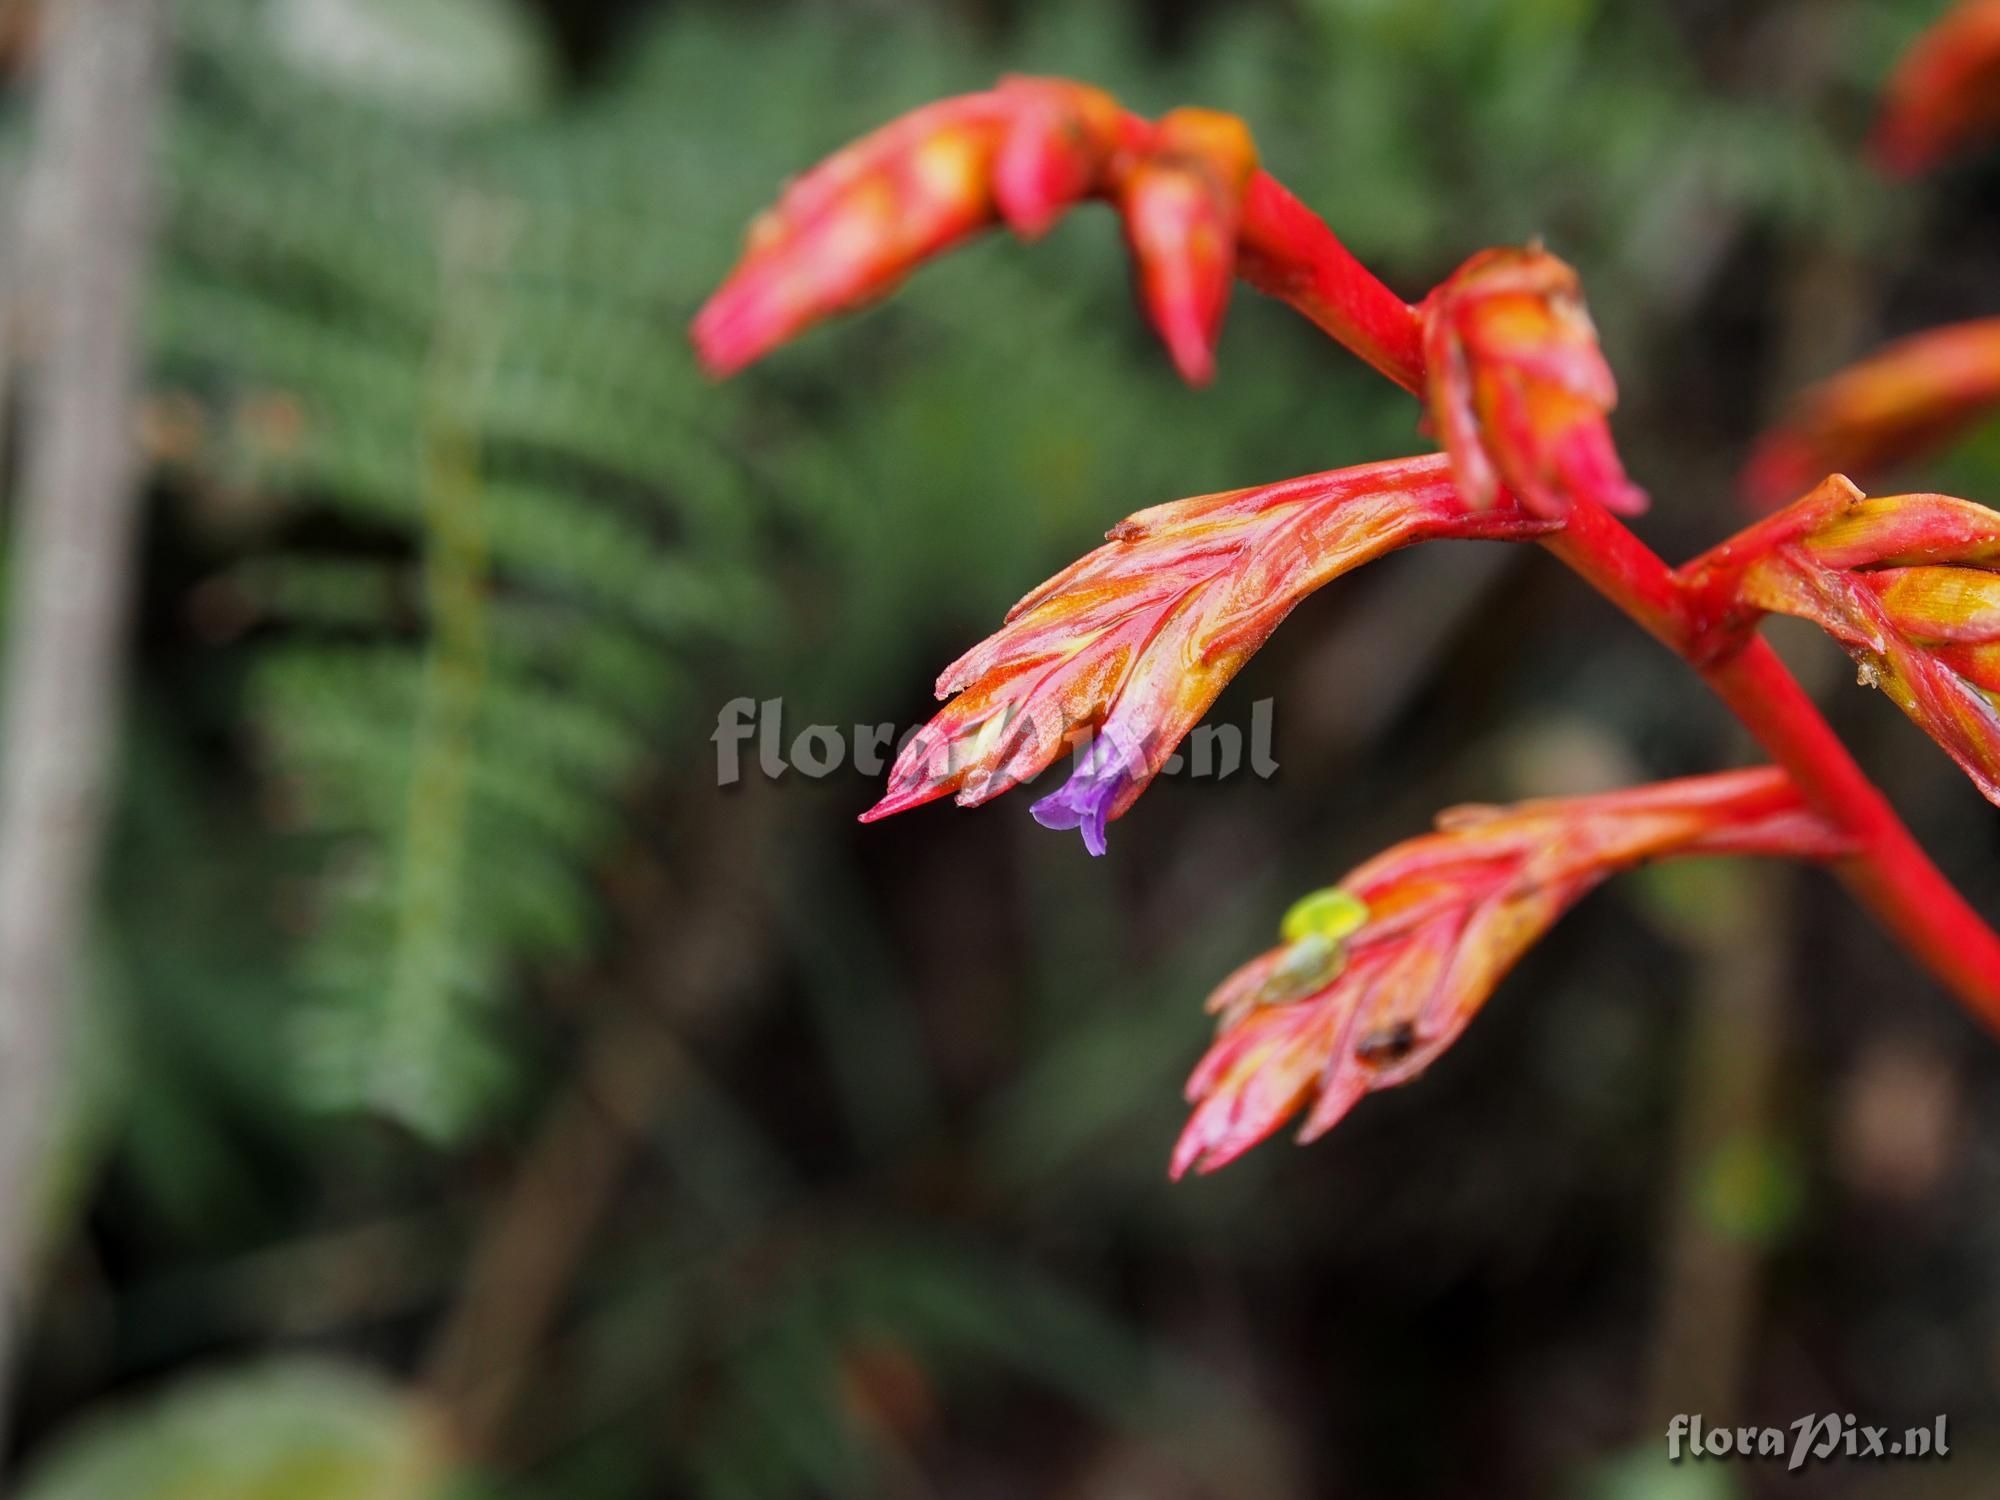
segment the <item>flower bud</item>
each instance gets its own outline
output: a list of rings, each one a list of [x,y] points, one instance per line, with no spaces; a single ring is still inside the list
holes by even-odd
[[[1474,257],[1431,293],[1422,306],[1430,420],[1451,455],[1460,483],[1473,505],[1491,505],[1503,483],[1535,514],[1560,520],[1575,498],[1589,499],[1623,515],[1642,512],[1647,497],[1627,480],[1605,419],[1617,402],[1616,383],[1600,349],[1574,269],[1538,248],[1488,250]]]
[[[999,221],[1026,239],[1042,235],[1070,206],[1091,196],[1117,204],[1135,265],[1140,301],[1184,377],[1198,385],[1213,377],[1216,342],[1237,268],[1238,242],[1246,196],[1258,168],[1249,129],[1235,116],[1199,109],[1177,109],[1153,125],[1128,114],[1103,91],[1060,79],[1010,77],[993,90],[943,101],[917,110],[853,144],[798,179],[751,227],[743,258],[694,320],[693,336],[700,358],[717,375],[736,371],[822,318],[863,304],[889,291],[918,264]]]

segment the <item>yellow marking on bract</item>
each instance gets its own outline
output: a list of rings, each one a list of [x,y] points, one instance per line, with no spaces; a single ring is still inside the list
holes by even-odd
[[[981,144],[966,131],[954,131],[941,134],[924,143],[917,152],[914,163],[917,178],[926,192],[953,204],[972,202],[985,190],[985,165]]]
[[[1903,569],[1883,591],[1883,602],[1895,624],[1916,634],[1950,640],[1989,640],[2000,636],[2000,575],[1980,569],[1945,566],[1926,566]]]

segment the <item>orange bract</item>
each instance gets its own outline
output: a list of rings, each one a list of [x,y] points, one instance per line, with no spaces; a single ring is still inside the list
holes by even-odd
[[[1098,731],[1114,734],[1131,758],[1107,812],[1113,818],[1129,807],[1233,675],[1302,598],[1340,574],[1407,543],[1438,536],[1521,539],[1549,529],[1511,502],[1477,513],[1463,503],[1442,456],[1373,464],[1167,504],[1140,512],[1110,530],[1107,542],[1016,604],[1002,629],[945,670],[936,683],[939,697],[957,695],[904,750],[891,772],[888,794],[866,816],[874,819],[955,791],[961,804],[978,804],[1041,772],[1074,740]]]
[[[1028,238],[1045,231],[1069,206],[1094,190],[1120,137],[1123,111],[1101,90],[1061,80],[1009,78],[992,90],[940,101],[903,116],[833,155],[797,179],[750,227],[742,259],[695,319],[692,338],[705,364],[718,375],[741,369],[813,323],[886,294],[920,263],[1002,219]]]
[[[1835,637],[1858,663],[1863,684],[1880,687],[1964,769],[1988,799],[2000,804],[2000,514],[1962,499],[1932,494],[1869,498],[1837,476],[1729,544],[1681,571],[1691,588],[1744,609],[1777,612],[1809,619]]]
[[[1152,147],[1125,177],[1119,189],[1119,203],[1138,276],[1141,301],[1185,379],[1201,385],[1213,378],[1215,347],[1235,274],[1238,232],[1244,196],[1258,160],[1248,129],[1236,117],[1194,108],[1172,111],[1159,122]]]
[[[1248,128],[1235,117],[1201,109],[1178,109],[1153,125],[1128,114],[1104,91],[1060,79],[1008,78],[994,89],[943,101],[912,112],[840,151],[795,181],[751,227],[743,258],[694,320],[697,353],[714,374],[734,372],[826,316],[860,306],[892,290],[917,265],[1000,221],[1031,239],[1086,197],[1106,197],[1118,206],[1134,258],[1141,302],[1185,378],[1197,384],[1212,378],[1216,340],[1234,276],[1243,204],[1258,162]]]
[[[1782,770],[1765,768],[1673,781],[1605,795],[1456,809],[1439,817],[1437,832],[1399,844],[1348,874],[1337,888],[1365,918],[1334,930],[1314,930],[1310,916],[1290,941],[1245,965],[1213,992],[1208,1007],[1220,1015],[1219,1036],[1190,1079],[1187,1096],[1196,1106],[1174,1154],[1173,1173],[1215,1170],[1249,1149],[1305,1109],[1301,1140],[1312,1140],[1333,1127],[1368,1092],[1405,1083],[1426,1069],[1460,1034],[1514,963],[1584,894],[1611,874],[1645,860],[1704,854],[1765,854],[1832,859],[1848,850],[1842,834],[1804,804]]]
[[[1461,486],[1474,505],[1491,504],[1502,483],[1514,490],[1533,513],[1560,520],[1576,498],[1589,499],[1617,513],[1636,514],[1645,508],[1646,496],[1628,481],[1611,439],[1606,417],[1618,402],[1615,381],[1599,347],[1574,269],[1550,254],[1533,248],[1488,250],[1472,258],[1421,303],[1431,421],[1452,457]]]

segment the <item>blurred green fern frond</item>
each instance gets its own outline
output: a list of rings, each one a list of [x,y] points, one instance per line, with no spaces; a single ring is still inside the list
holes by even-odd
[[[171,214],[157,297],[157,447],[235,540],[238,557],[202,590],[203,606],[227,634],[248,634],[250,715],[291,823],[326,849],[301,970],[315,1001],[299,1040],[322,1100],[379,1109],[440,1137],[473,1119],[503,1073],[485,1024],[515,962],[583,953],[593,928],[588,872],[617,830],[613,810],[672,723],[690,654],[747,643],[768,611],[768,589],[751,565],[745,482],[686,411],[695,384],[684,359],[663,358],[691,288],[672,257],[643,253],[641,203],[666,219],[641,159],[590,150],[590,128],[536,114],[532,138],[501,120],[352,96],[287,53],[286,7],[199,0],[183,8],[182,79],[170,147]]]

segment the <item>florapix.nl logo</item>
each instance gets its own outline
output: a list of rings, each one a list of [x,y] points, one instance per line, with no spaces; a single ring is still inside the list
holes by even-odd
[[[775,782],[793,773],[814,781],[847,771],[864,778],[880,777],[913,744],[922,745],[940,732],[928,724],[902,727],[890,722],[843,725],[814,722],[788,723],[783,698],[757,699],[741,695],[720,705],[711,739],[715,746],[717,786],[730,787],[755,774]],[[1269,780],[1279,769],[1274,747],[1274,702],[1268,697],[1248,704],[1247,724],[1218,721],[1198,724],[1159,770],[1161,775],[1220,781],[1242,774]],[[970,738],[962,745],[946,739],[932,762],[947,771],[971,757],[975,747]],[[1088,754],[1094,728],[1080,723],[1066,734],[1078,760]],[[981,734],[1006,733],[1005,721],[984,727]]]

